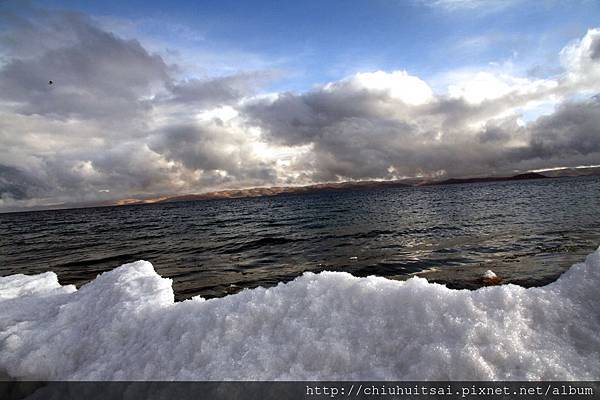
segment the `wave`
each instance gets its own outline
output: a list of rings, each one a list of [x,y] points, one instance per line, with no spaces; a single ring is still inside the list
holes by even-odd
[[[264,247],[284,245],[286,244],[303,241],[305,239],[296,239],[281,237],[263,237],[258,239],[233,245],[226,245],[221,247],[225,248],[219,252],[225,254],[235,254],[257,249]]]
[[[143,261],[127,264],[101,275],[78,290],[73,286],[61,286],[53,272],[30,276],[16,275],[0,278],[0,368],[16,379],[67,380],[402,380],[584,380],[600,378],[600,303],[597,292],[600,281],[600,248],[582,263],[574,265],[555,282],[544,287],[527,289],[512,285],[488,287],[473,291],[449,289],[416,277],[403,282],[377,277],[358,278],[341,272],[307,273],[291,282],[267,289],[257,288],[223,298],[208,300],[198,297],[182,302],[175,302],[170,280],[159,276],[150,263]]]

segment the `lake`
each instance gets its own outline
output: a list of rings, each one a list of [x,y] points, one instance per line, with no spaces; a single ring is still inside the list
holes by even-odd
[[[581,261],[600,244],[600,176],[554,179],[327,192],[270,197],[217,200],[0,214],[0,275],[33,274],[50,270],[57,273],[62,284],[82,284],[95,278],[97,274],[140,259],[150,261],[161,276],[173,279],[176,298],[180,300],[194,296],[219,297],[247,288],[270,286],[293,279],[306,271],[345,271],[357,276],[380,275],[394,280],[419,275],[454,288],[475,288],[481,285],[481,275],[490,268],[506,282],[538,287],[554,280],[573,263]]]

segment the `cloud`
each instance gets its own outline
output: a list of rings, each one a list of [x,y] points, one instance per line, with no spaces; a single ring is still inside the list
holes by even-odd
[[[173,162],[179,163],[188,170],[199,172],[204,185],[209,184],[213,186],[226,183],[237,186],[243,183],[254,183],[275,182],[276,176],[273,165],[267,160],[260,160],[254,153],[253,144],[255,139],[248,136],[246,132],[241,131],[231,124],[217,119],[206,123],[185,124],[169,126],[153,135],[150,146],[152,150]]]
[[[480,103],[485,100],[492,100],[501,98],[510,94],[524,96],[528,94],[532,94],[539,98],[540,93],[548,92],[557,87],[558,83],[555,80],[545,79],[532,80],[528,78],[522,78],[516,77],[506,74],[501,74],[484,71],[479,71],[471,74],[467,73],[455,78],[458,82],[449,86],[448,91],[449,95],[454,98],[461,98],[470,103]]]
[[[0,205],[7,202],[17,200],[22,200],[37,197],[44,193],[48,189],[46,184],[42,181],[31,176],[24,171],[18,169],[13,167],[0,164]]]
[[[519,4],[523,2],[523,0],[420,0],[421,3],[435,9],[440,9],[449,12],[461,12],[468,11],[472,12],[474,11],[487,14],[501,11]]]
[[[168,87],[167,101],[176,103],[191,104],[197,107],[216,107],[234,102],[253,93],[266,82],[272,79],[277,74],[264,72],[253,72],[251,73],[239,73],[239,74],[202,80],[200,79],[191,79],[170,83]]]
[[[576,40],[562,50],[560,54],[561,63],[567,72],[565,79],[569,85],[578,89],[591,93],[595,92],[600,90],[600,59],[598,55],[600,44],[600,28],[589,29],[581,40]]]
[[[402,70],[362,72],[302,92],[262,93],[264,86],[279,75],[273,71],[246,71],[207,78],[181,77],[181,67],[150,51],[135,39],[125,39],[98,26],[92,19],[80,14],[24,8],[3,13],[7,28],[0,32],[0,42],[3,46],[0,73],[0,207],[97,200],[123,197],[198,192],[218,189],[356,179],[391,179],[406,176],[444,176],[502,174],[520,170],[567,165],[596,164],[600,154],[600,107],[594,95],[600,91],[600,29],[591,29],[580,39],[568,44],[559,55],[564,70],[551,79],[533,79],[495,70],[450,72],[451,81],[446,92],[435,92],[422,78]],[[537,111],[541,117],[527,119],[522,114]]]
[[[595,35],[594,39],[590,44],[590,58],[595,61],[597,61],[600,57],[600,38],[596,35]]]
[[[325,89],[335,90],[339,86],[343,85],[358,90],[364,90],[384,93],[391,98],[399,100],[406,104],[413,105],[419,105],[430,101],[433,97],[433,93],[430,87],[422,80],[417,77],[409,75],[406,71],[395,71],[388,73],[380,71],[369,73],[358,73],[349,79],[338,83],[328,85]]]
[[[590,30],[583,39],[568,46],[562,53],[566,71],[559,79],[533,79],[485,72],[462,76],[458,83],[449,87],[447,94],[433,94],[424,82],[403,72],[361,74],[299,94],[285,93],[277,97],[248,104],[244,110],[250,122],[259,126],[269,140],[290,146],[312,144],[313,150],[306,162],[314,180],[385,178],[420,175],[431,176],[442,174],[451,176],[511,173],[516,170],[549,166],[553,163],[580,162],[599,156],[600,128],[596,114],[598,110],[598,100],[568,101],[571,96],[580,96],[583,89],[594,92],[597,84],[591,79],[599,65],[591,56],[596,42],[597,30]],[[549,102],[560,105],[553,113],[525,126],[521,118],[521,111]],[[366,75],[368,84],[362,84]]]
[[[3,62],[0,66],[0,192],[4,206],[40,202],[83,201],[142,194],[192,192],[227,184],[231,186],[271,182],[275,180],[274,160],[257,159],[254,150],[257,136],[242,132],[215,110],[225,104],[235,104],[245,96],[252,95],[263,84],[278,74],[268,71],[242,71],[237,74],[204,79],[177,79],[178,67],[149,52],[136,40],[125,40],[98,27],[93,20],[79,13],[42,11],[25,6],[2,13],[8,25],[0,34],[0,42],[4,45]]]
[[[530,157],[548,158],[558,160],[562,158],[577,155],[585,156],[600,153],[600,100],[596,97],[586,101],[574,102],[567,102],[561,105],[553,114],[541,117],[528,128],[531,134],[530,144],[528,148],[532,153]]]
[[[25,114],[50,114],[64,118],[113,118],[131,117],[148,107],[142,99],[152,94],[153,90],[169,81],[169,67],[160,56],[150,54],[135,40],[126,41],[96,27],[88,18],[79,14],[65,13],[60,16],[36,13],[32,16],[19,18],[18,28],[3,35],[3,42],[22,43],[22,47],[15,47],[8,55],[8,61],[0,70],[0,101],[10,105],[15,112]],[[58,22],[65,30],[57,29]],[[30,48],[24,55],[23,48]]]

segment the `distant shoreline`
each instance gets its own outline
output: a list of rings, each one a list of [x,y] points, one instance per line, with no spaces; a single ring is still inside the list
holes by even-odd
[[[419,178],[409,178],[400,180],[380,181],[371,180],[324,183],[302,186],[281,186],[223,190],[197,194],[167,195],[148,198],[130,198],[84,203],[66,203],[37,207],[13,209],[6,211],[0,210],[0,213],[15,213],[69,209],[75,209],[120,206],[168,203],[222,199],[234,199],[317,193],[328,192],[337,192],[349,190],[371,190],[385,188],[401,187],[405,188],[480,183],[503,182],[546,179],[591,176],[600,176],[600,167],[595,167],[578,169],[571,168],[538,172],[529,172],[508,176],[493,176],[462,178],[451,178],[437,181]]]

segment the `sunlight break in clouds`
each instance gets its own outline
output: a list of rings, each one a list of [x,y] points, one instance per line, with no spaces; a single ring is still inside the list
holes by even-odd
[[[364,90],[372,92],[380,92],[389,94],[389,96],[410,105],[418,105],[423,104],[429,101],[433,98],[433,93],[430,87],[422,80],[415,76],[411,76],[405,71],[393,71],[389,73],[382,71],[370,72],[359,73],[339,83],[331,83],[325,86],[325,90],[335,90],[337,85],[348,83],[356,88],[356,90]]]

